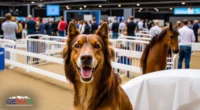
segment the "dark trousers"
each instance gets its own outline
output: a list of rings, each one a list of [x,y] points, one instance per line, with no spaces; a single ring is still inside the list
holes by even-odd
[[[191,46],[180,46],[179,58],[178,63],[178,69],[182,69],[182,63],[184,58],[185,60],[185,68],[188,69],[190,68],[190,64],[191,54],[192,50],[191,52]]]
[[[117,32],[113,32],[112,34],[113,38],[112,36],[113,39],[118,39],[119,33]]]
[[[195,42],[198,42],[198,34],[195,34]]]
[[[64,37],[64,31],[59,30],[59,32],[58,30],[59,36]]]

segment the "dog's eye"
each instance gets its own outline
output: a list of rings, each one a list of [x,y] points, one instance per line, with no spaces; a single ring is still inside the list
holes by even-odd
[[[79,44],[75,44],[75,48],[80,48],[80,45]]]
[[[95,44],[94,47],[94,48],[99,49],[100,47],[100,45],[99,44]]]
[[[173,37],[175,36],[170,36],[171,39],[175,38]]]

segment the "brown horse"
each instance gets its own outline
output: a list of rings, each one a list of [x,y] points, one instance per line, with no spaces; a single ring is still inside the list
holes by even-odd
[[[142,73],[145,74],[152,72],[153,72],[161,70],[165,70],[167,63],[167,58],[168,50],[170,47],[173,51],[173,53],[177,54],[179,52],[178,39],[178,34],[179,36],[177,29],[173,27],[172,23],[170,23],[169,27],[162,30],[162,31],[159,36],[154,36],[150,42],[146,47],[143,53],[140,63],[142,65],[140,65],[142,69]]]

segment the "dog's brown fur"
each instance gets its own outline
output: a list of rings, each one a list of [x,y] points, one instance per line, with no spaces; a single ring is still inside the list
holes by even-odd
[[[114,51],[109,47],[108,34],[108,27],[106,23],[102,24],[102,25],[96,33],[95,35],[80,35],[80,32],[78,31],[73,23],[69,23],[68,33],[68,37],[67,44],[63,51],[63,57],[65,60],[65,71],[67,79],[73,84],[75,90],[74,101],[74,109],[77,110],[132,110],[132,106],[128,97],[120,86],[121,80],[121,78],[116,74],[112,72],[111,61],[111,60],[114,56]],[[98,63],[98,66],[96,70],[93,74],[94,79],[91,83],[87,84],[80,81],[80,75],[78,70],[77,69],[76,61],[77,59],[85,50],[83,46],[79,49],[74,48],[73,45],[77,42],[81,44],[79,45],[88,44],[84,46],[91,46],[86,48],[90,48],[90,52],[92,52]],[[97,43],[100,45],[100,49],[96,49],[91,47]]]

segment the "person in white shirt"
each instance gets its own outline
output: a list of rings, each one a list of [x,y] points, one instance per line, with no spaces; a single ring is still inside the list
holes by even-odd
[[[2,30],[4,33],[4,39],[15,40],[17,40],[16,35],[17,29],[18,31],[18,26],[16,22],[12,22],[11,19],[12,19],[12,15],[9,13],[5,15],[6,20],[2,25]]]
[[[143,26],[144,26],[143,20],[140,20],[138,23],[138,28],[139,30],[143,30]]]
[[[156,20],[154,22],[154,28],[153,26],[150,30],[150,35],[155,36],[156,36],[160,34],[162,30],[159,26],[159,22],[160,21]]]
[[[190,68],[190,64],[191,52],[191,46],[193,41],[194,43],[195,39],[194,31],[188,27],[188,20],[184,19],[183,22],[183,26],[180,30],[179,28],[179,41],[180,49],[179,56],[178,65],[178,69],[182,69],[182,64],[184,58],[185,60],[185,68],[188,69]]]
[[[123,33],[124,32],[126,28],[126,24],[125,24],[124,20],[121,20],[120,24],[119,25],[119,29],[120,33]]]
[[[84,26],[83,21],[80,21],[79,28],[80,33],[83,34],[85,31],[85,24]]]

